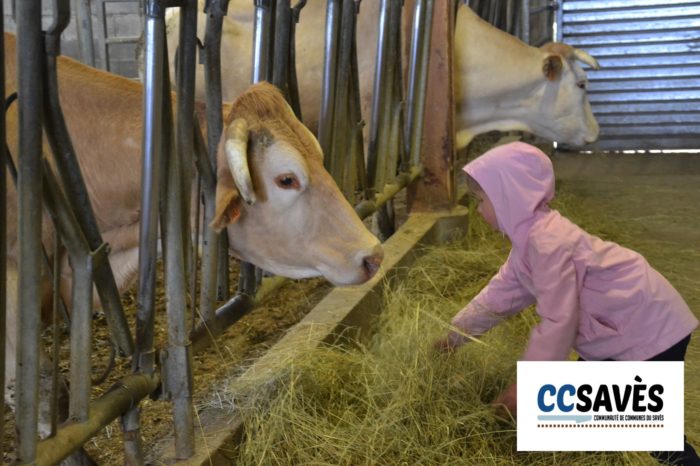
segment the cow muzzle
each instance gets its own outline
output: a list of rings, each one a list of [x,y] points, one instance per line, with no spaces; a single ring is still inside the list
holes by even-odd
[[[379,269],[383,260],[384,254],[381,245],[377,244],[373,249],[371,253],[362,258],[362,265],[366,274],[367,280],[371,279],[377,272]]]

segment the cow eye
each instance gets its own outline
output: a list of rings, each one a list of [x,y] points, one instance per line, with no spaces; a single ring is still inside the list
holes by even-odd
[[[296,190],[300,189],[300,185],[299,181],[295,175],[290,173],[280,175],[275,179],[276,185],[282,189],[296,189]]]
[[[586,83],[585,81],[581,81],[577,83],[577,87],[584,90],[586,89]]]

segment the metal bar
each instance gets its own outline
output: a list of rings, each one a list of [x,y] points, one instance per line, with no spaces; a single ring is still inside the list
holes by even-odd
[[[161,147],[163,96],[163,69],[164,11],[159,0],[149,0],[146,5],[145,36],[145,55],[144,64],[145,84],[143,106],[144,124],[142,145],[143,149],[142,174],[142,200],[139,245],[139,275],[136,324],[136,352],[134,356],[134,370],[151,376],[155,370],[155,352],[153,346],[154,315],[155,305],[158,211],[160,188]],[[143,460],[139,436],[139,413],[136,405],[123,418],[125,461],[131,464],[141,464]]]
[[[180,176],[180,182],[182,186],[180,191],[183,213],[181,217],[181,229],[188,232],[191,230],[190,221],[190,206],[192,183],[194,176],[193,168],[194,136],[194,121],[195,81],[197,61],[197,0],[188,0],[181,9],[179,46],[177,57],[178,62],[176,66],[179,71],[176,75],[177,83],[177,115],[176,130],[177,144],[176,148],[181,165]],[[185,264],[189,264],[191,260],[192,248],[192,237],[189,233],[182,237]],[[195,273],[188,268],[186,276]],[[192,303],[193,309],[195,304],[193,299]]]
[[[417,0],[413,21],[411,47],[409,62],[409,80],[408,84],[406,130],[404,140],[408,146],[406,151],[409,155],[409,163],[413,166],[418,166],[420,162],[421,139],[423,130],[426,90],[428,69],[434,0]]]
[[[296,69],[296,26],[299,22],[301,11],[306,4],[306,0],[299,0],[295,6],[291,10],[291,14],[292,18],[290,35],[288,80],[289,100],[291,106],[295,114],[300,121],[303,121],[301,107]]]
[[[409,185],[421,175],[421,168],[413,166],[407,172],[403,172],[397,175],[393,182],[385,185],[380,193],[376,194],[373,200],[365,200],[355,206],[355,210],[359,217],[363,219],[376,212],[381,207],[394,197],[396,194]]]
[[[135,36],[125,36],[123,37],[118,37],[106,38],[105,41],[106,45],[123,44],[138,43],[141,37]]]
[[[74,0],[75,4],[76,18],[78,37],[80,48],[81,61],[91,66],[95,67],[95,61],[94,40],[92,28],[92,16],[90,4],[90,0]]]
[[[329,172],[344,193],[349,193],[345,182],[344,184],[347,158],[351,155],[348,150],[349,145],[350,131],[348,114],[349,100],[349,85],[351,76],[353,41],[353,34],[355,14],[355,6],[352,1],[347,0],[342,4],[340,27],[336,76],[336,83],[333,126],[333,137]]]
[[[222,116],[221,53],[221,40],[223,17],[226,13],[228,5],[228,0],[219,2],[213,1],[207,7],[207,19],[204,43],[203,55],[206,90],[206,110],[209,163],[212,173],[216,173],[216,161],[218,144],[221,137],[223,124]],[[204,218],[205,230],[203,235],[202,254],[202,265],[200,295],[200,311],[204,321],[213,318],[215,311],[216,294],[228,296],[228,256],[226,235],[217,235],[208,225],[213,219],[215,212],[214,198],[213,194],[207,198],[205,189],[205,207]],[[217,294],[217,280],[219,289]]]
[[[323,152],[326,168],[329,168],[331,147],[331,143],[333,139],[333,120],[335,112],[335,102],[337,62],[337,53],[341,13],[340,0],[328,0],[326,18],[323,82],[320,114],[319,121],[319,142]]]
[[[353,22],[353,39],[351,55],[351,76],[349,92],[350,99],[351,145],[350,153],[355,165],[354,168],[354,183],[355,193],[362,194],[365,199],[367,198],[367,187],[366,182],[367,176],[365,162],[363,127],[364,127],[364,122],[362,118],[362,108],[359,81],[359,74],[357,54],[357,45],[356,38],[357,18],[360,2],[356,1],[355,18]],[[349,198],[353,203],[355,198]]]
[[[70,397],[69,413],[72,419],[81,422],[87,420],[91,385],[92,304],[93,262],[87,242],[65,196],[46,161],[44,171],[44,199],[54,224],[68,251],[73,272],[71,335]]]
[[[368,190],[372,196],[375,191],[379,182],[378,175],[380,168],[379,158],[381,141],[381,131],[380,127],[385,120],[385,99],[384,95],[387,65],[386,60],[389,37],[389,15],[391,7],[391,0],[382,0],[379,18],[379,28],[377,48],[371,120],[369,142],[367,168],[367,182]]]
[[[0,199],[3,199],[0,203],[0,388],[4,392],[5,385],[6,357],[5,345],[7,340],[6,336],[7,308],[7,254],[6,247],[7,201],[7,189],[6,166],[5,161],[10,155],[6,150],[6,114],[4,106],[0,112]],[[0,102],[5,102],[5,58],[4,47],[0,47]],[[0,399],[0,411],[5,413],[5,399],[3,395]],[[0,433],[4,433],[4,415],[0,420]],[[4,2],[0,2],[0,17],[4,17]],[[4,442],[0,442],[0,457],[4,457]],[[0,25],[0,35],[4,36],[4,21]]]
[[[170,151],[167,172],[166,216],[165,281],[167,298],[166,307],[168,319],[168,348],[163,354],[167,377],[165,386],[166,396],[173,402],[173,412],[176,458],[183,459],[190,457],[194,452],[194,431],[192,399],[193,384],[187,325],[186,270],[186,239],[189,235],[188,221],[189,217],[187,197],[185,193],[189,192],[190,186],[191,173],[185,173],[184,166],[191,167],[191,156],[194,145],[193,125],[195,72],[197,0],[189,0],[181,10],[178,74],[178,106],[177,125],[178,143],[176,151]],[[168,112],[169,94],[165,95],[164,103]],[[167,55],[164,54],[164,69],[167,69]],[[166,122],[172,127],[172,121]]]
[[[527,44],[531,43],[530,42],[530,0],[522,0],[521,11],[521,37],[520,35],[521,40]]]
[[[39,362],[40,298],[41,257],[42,167],[42,85],[43,51],[41,28],[41,0],[24,0],[17,5],[17,54],[19,58],[17,79],[19,100],[19,166],[18,189],[18,240],[19,246],[18,275],[19,282],[18,293],[18,326],[16,397],[17,406],[17,454],[19,463],[30,464],[35,461],[37,437]]]
[[[122,413],[138,406],[139,401],[157,388],[159,381],[158,374],[134,374],[126,377],[116,384],[112,388],[93,403],[90,410],[91,416],[85,423],[69,423],[62,427],[56,435],[40,442],[37,449],[36,464],[55,464],[69,455],[115,419]]]
[[[270,37],[273,37],[271,30],[273,24],[272,19],[274,16],[274,5],[273,0],[255,0],[255,19],[253,49],[253,67],[251,81],[253,83],[271,79],[271,68],[270,64],[271,52],[271,48]]]
[[[106,0],[97,0],[97,15],[101,30],[97,40],[99,53],[101,62],[101,68],[108,71],[110,70],[109,63],[108,44],[106,43],[107,33]]]
[[[276,0],[274,32],[273,41],[273,50],[272,83],[281,90],[286,100],[290,102],[289,87],[289,66],[292,25],[292,17],[291,13],[290,0]]]

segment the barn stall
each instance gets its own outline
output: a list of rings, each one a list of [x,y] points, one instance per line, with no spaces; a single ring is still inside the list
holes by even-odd
[[[197,451],[192,462],[196,462],[198,458],[219,458],[220,462],[232,455],[227,450],[231,450],[231,441],[235,445],[238,441],[237,436],[244,432],[261,432],[261,434],[252,434],[245,437],[245,445],[243,456],[240,458],[241,461],[247,461],[244,452],[253,452],[249,460],[255,462],[256,458],[264,458],[265,456],[258,456],[261,447],[251,444],[251,439],[260,438],[264,439],[265,427],[259,427],[261,423],[260,416],[269,411],[250,408],[250,404],[241,412],[253,413],[249,418],[247,415],[244,421],[236,410],[239,408],[239,398],[252,398],[256,402],[252,406],[267,406],[267,400],[251,396],[251,387],[255,387],[253,390],[260,391],[260,387],[273,386],[275,393],[282,393],[283,395],[275,395],[273,398],[275,403],[281,398],[291,399],[293,405],[295,400],[285,391],[288,388],[288,384],[283,378],[281,383],[282,389],[279,391],[278,383],[270,383],[271,380],[279,380],[279,377],[271,377],[265,373],[274,369],[279,371],[280,367],[273,364],[280,360],[290,363],[282,367],[282,371],[286,367],[288,373],[291,367],[296,376],[307,377],[301,369],[296,373],[298,367],[308,369],[310,375],[308,377],[316,377],[316,371],[326,371],[321,373],[321,379],[335,381],[335,388],[351,382],[343,377],[352,376],[358,364],[362,365],[367,370],[381,372],[383,369],[377,362],[376,367],[372,367],[374,360],[357,362],[354,358],[365,357],[367,352],[371,353],[375,346],[380,349],[377,351],[392,354],[382,349],[383,330],[378,330],[375,328],[383,329],[383,325],[374,328],[372,316],[376,315],[379,309],[391,310],[396,305],[392,304],[392,299],[404,299],[399,296],[398,298],[387,297],[386,304],[380,304],[383,294],[391,295],[391,292],[387,290],[392,289],[392,287],[385,287],[383,280],[377,280],[380,284],[371,282],[362,289],[351,291],[338,289],[327,296],[307,317],[306,321],[287,332],[279,347],[262,357],[258,362],[245,369],[248,365],[239,366],[230,369],[239,374],[243,370],[243,376],[235,379],[232,383],[226,382],[210,392],[211,397],[206,402],[204,398],[198,398],[198,413],[199,419],[214,418],[209,420],[209,425],[204,422],[195,429],[205,433],[204,438],[199,438],[194,442]],[[415,282],[415,270],[418,274],[426,273],[421,271],[425,265],[420,264],[415,269],[408,266],[416,253],[412,244],[426,240],[433,242],[443,242],[445,238],[452,237],[455,224],[466,226],[466,213],[457,211],[457,214],[445,217],[444,214],[420,214],[409,216],[409,219],[406,221],[408,228],[406,230],[400,230],[394,235],[391,234],[391,226],[381,234],[392,237],[385,243],[386,259],[385,259],[385,267],[391,271],[394,260],[397,265],[397,275],[402,279],[395,282],[398,283],[397,287],[402,289],[403,277],[400,277],[407,272],[405,270],[408,267],[408,273]],[[472,406],[466,408],[472,409],[487,418],[487,421],[477,423],[478,426],[487,425],[483,431],[477,430],[473,431],[479,438],[494,432],[506,431],[502,441],[513,444],[514,431],[512,425],[509,427],[508,424],[500,424],[490,413],[484,412],[486,403],[485,402],[490,393],[497,389],[495,387],[504,384],[509,375],[512,376],[513,366],[496,368],[496,373],[488,376],[492,377],[491,385],[481,392],[472,392],[477,394],[471,396],[485,401],[475,408]],[[143,439],[142,452],[149,461],[168,461],[169,458],[185,456],[182,452],[192,448],[185,445],[184,448],[181,443],[175,447],[168,446],[169,441],[165,441],[165,448],[154,448],[156,438],[161,436],[163,431],[172,431],[171,416],[166,408],[154,416],[155,424],[163,424],[166,428],[157,433],[153,437]],[[453,180],[454,175],[445,174],[444,183],[437,183],[429,186],[417,187],[419,194],[415,194],[418,203],[438,201],[444,203],[445,200],[455,197],[456,186]],[[408,316],[415,324],[417,321],[426,324],[426,328],[433,326],[436,335],[441,324],[439,322],[444,322],[449,318],[451,312],[455,309],[454,297],[447,296],[446,299],[453,299],[451,302],[439,301],[437,304],[431,304],[442,310],[441,312],[422,311],[416,310],[416,314]],[[225,336],[217,344],[218,346],[216,362],[204,362],[204,371],[211,371],[210,367],[220,365],[234,365],[229,361],[251,356],[240,356],[240,348],[237,344],[229,346]],[[108,442],[117,443],[117,452],[122,448],[119,440],[114,441],[115,436],[117,439],[122,435],[117,433],[120,427],[114,423],[103,432],[102,438],[95,439],[92,446],[88,443],[85,448],[93,454],[104,451]],[[357,173],[344,173],[337,167],[342,166],[341,163],[336,163],[335,168],[329,167],[330,172],[339,171],[334,174],[343,191],[351,197],[357,187],[352,185],[352,178],[365,178],[357,175]],[[323,354],[317,354],[314,351],[301,343],[302,340],[307,343],[317,338],[319,341],[335,341],[335,334],[342,334],[342,344],[338,349],[321,348],[320,350]],[[364,457],[352,448],[346,448],[348,456],[315,457],[332,463],[341,463],[354,464],[359,459]],[[502,458],[497,450],[491,451],[491,446],[470,444],[470,449],[475,449],[484,453],[484,456],[480,458],[487,460],[492,459],[494,464],[501,464]],[[375,206],[383,201],[404,184],[408,184],[417,175],[409,170],[405,175],[399,175],[399,179],[405,180],[389,187],[387,196],[382,198],[375,196]],[[334,400],[336,396],[345,397],[349,395],[341,392],[340,394],[335,393],[330,389],[319,384],[317,392],[321,394],[320,403],[326,403],[328,400]],[[320,299],[320,295],[315,295],[316,284],[305,283],[299,286],[310,286],[309,291],[305,291],[302,289],[300,293],[303,300],[307,300],[311,303]],[[167,402],[146,400],[141,403],[143,423],[148,424],[148,412],[157,404],[167,405]],[[489,240],[498,243],[498,239],[487,238],[483,245],[470,236],[469,249],[475,249],[475,245],[480,245],[479,250],[483,249],[487,256],[490,254],[497,256],[497,254],[489,250]],[[300,414],[286,411],[287,407],[274,405],[271,412],[276,413],[277,419],[293,419]],[[561,166],[575,167],[574,174],[590,169],[588,164],[583,164],[580,159],[566,160]],[[270,308],[264,306],[256,311],[275,312],[270,309],[291,307],[287,301],[299,301],[291,295],[289,299],[285,299],[284,295],[279,299],[283,304],[275,306],[272,304]],[[277,464],[288,464],[289,458],[293,458],[299,463],[304,463],[309,458],[298,456],[299,453],[283,453],[290,456],[282,457],[282,459],[277,459]],[[607,187],[616,193],[621,178],[624,182],[630,177],[622,170],[617,180],[612,180]],[[530,325],[533,323],[530,321],[521,322],[514,325],[513,332],[522,336],[520,337],[522,339],[528,324]],[[690,197],[698,191],[692,191],[692,174],[687,183],[682,183],[688,191],[677,191],[672,198],[687,192]],[[114,455],[104,457],[98,462],[107,464],[107,463],[118,463],[123,461],[118,452],[116,457]],[[293,358],[301,347],[312,359],[305,361],[303,360],[297,362]],[[431,288],[429,291],[420,291],[428,285],[418,282],[414,285],[423,298],[433,294]],[[588,198],[571,196],[573,207],[568,207],[572,209],[578,208],[579,204],[586,204]],[[389,211],[383,212],[375,223],[386,226],[391,223],[381,216],[391,216]],[[600,221],[601,224],[605,224],[605,221],[597,219],[594,208],[589,208],[588,211],[595,220],[590,221],[591,226]],[[479,267],[465,258],[463,265],[460,266],[469,270]],[[130,369],[129,358],[122,358],[121,367],[128,373]],[[274,432],[271,435],[273,440],[268,440],[271,445],[280,445],[280,442],[283,444],[288,440],[284,436],[282,440],[274,440]],[[373,338],[378,342],[375,346],[367,346],[367,334],[375,335]],[[99,394],[105,391],[109,386],[105,388],[93,387],[93,397],[97,399]],[[692,167],[694,163],[691,158],[681,161],[687,174],[689,165]],[[423,354],[420,356],[425,358],[421,362],[426,364],[434,364],[436,362],[430,358],[430,355]],[[514,355],[518,352],[514,348],[501,348],[501,356],[506,355],[510,350]],[[359,355],[354,353],[354,348],[356,345],[367,346],[367,352],[360,350]],[[475,355],[471,355],[479,364],[493,364],[493,361],[486,359],[479,360]],[[693,364],[693,360],[697,361],[697,352],[693,352],[693,347],[689,356],[689,364]],[[359,387],[364,393],[369,393],[368,399],[372,399],[372,394],[368,390],[374,389],[371,386]],[[359,340],[354,342],[358,335],[343,329],[348,328],[362,329],[359,333]],[[227,445],[216,454],[214,447],[218,441],[225,445]],[[614,233],[610,234],[610,238],[624,243],[625,236],[615,236]],[[447,250],[449,252],[437,252],[439,257],[456,254],[456,251]],[[616,457],[605,457],[603,461],[609,461],[613,464],[621,460]],[[291,313],[296,313],[301,316],[305,311],[298,309],[304,306],[293,306],[296,310],[292,310]],[[165,309],[165,300],[156,302],[156,309]],[[577,457],[574,459],[582,464],[600,464],[600,462],[585,463],[586,459]],[[439,126],[441,116],[430,118],[431,123],[436,123],[435,126]],[[333,150],[326,144],[323,144],[323,139],[320,135],[321,141],[326,153],[330,153]],[[372,196],[365,193],[354,200],[366,200]],[[640,169],[634,167],[638,164],[631,163],[629,168],[633,174]],[[389,319],[390,314],[383,311],[379,320]],[[536,459],[528,456],[529,460],[521,459],[524,464],[531,464]],[[371,212],[372,208],[368,209],[366,202],[359,212]],[[522,29],[526,29],[522,20],[511,21],[511,24],[521,24]],[[297,289],[298,284],[284,285],[286,289]],[[344,358],[352,359],[350,366],[344,366]],[[639,193],[633,191],[630,194],[631,198],[638,199]],[[394,412],[401,413],[403,409],[400,403],[394,407],[398,410]],[[691,439],[697,439],[697,434],[692,431],[688,433]],[[57,443],[62,440],[60,436],[55,437],[56,442],[47,444],[55,446]],[[127,398],[134,393],[129,393],[134,389],[127,385]],[[478,153],[482,150],[482,147],[473,147],[471,151]],[[640,161],[639,166],[645,167],[649,165],[648,161]],[[159,323],[162,332],[167,333],[164,328],[168,323]],[[197,380],[195,371],[195,387],[200,390],[200,383]],[[412,150],[416,151],[417,144],[411,144],[408,151]],[[440,132],[434,130],[433,137],[442,137]],[[246,317],[254,316],[251,312],[239,321],[241,325]],[[401,345],[411,345],[409,341],[400,343],[395,346],[402,347]],[[622,459],[627,461],[634,461],[640,459],[636,457]],[[619,161],[611,162],[607,160],[603,163],[619,165]],[[247,423],[247,430],[235,427]],[[438,461],[439,458],[445,459],[437,453],[435,464],[442,463]],[[371,456],[367,460],[381,462],[381,456],[373,460]],[[147,431],[147,425],[142,426],[143,432],[141,433],[145,436]],[[567,458],[562,459],[560,464],[570,464]],[[692,298],[685,291],[684,294],[687,300],[692,301]],[[458,428],[456,440],[463,437]],[[430,262],[430,254],[434,254],[432,251],[428,253],[425,260]],[[426,269],[431,272],[440,273],[429,266]],[[488,266],[481,266],[487,270],[483,272],[486,276],[489,272]],[[400,459],[420,457],[413,454]],[[371,422],[371,417],[367,416],[363,422]],[[467,423],[465,429],[471,429],[475,427]],[[541,9],[542,12],[549,12],[554,10],[543,8]],[[500,245],[494,249],[502,251],[504,246]],[[265,294],[265,284],[263,284],[263,293],[261,293],[259,299]],[[548,456],[540,459],[544,462],[549,462]],[[351,167],[356,167],[357,163],[346,163]],[[430,89],[441,89],[440,85],[431,87]],[[313,450],[316,444],[311,445],[306,448]],[[352,138],[353,134],[343,135],[346,138]],[[431,161],[424,162],[424,167],[430,165]],[[238,319],[237,311],[234,311],[235,316],[232,320]],[[458,242],[458,249],[466,246]],[[467,295],[459,295],[460,299],[466,299]],[[668,178],[668,180],[675,180],[676,183],[680,178]],[[311,361],[318,359],[317,367]],[[287,380],[294,382],[296,380],[293,376]],[[648,186],[643,183],[642,186],[653,187],[653,183],[650,183]],[[300,422],[293,425],[300,425],[304,429],[304,424]],[[429,335],[421,334],[421,338],[427,338]],[[492,8],[490,15],[497,15]],[[379,132],[379,125],[372,126]],[[117,382],[117,386],[123,387],[122,382]],[[436,97],[434,95],[430,97],[433,103]],[[468,274],[464,280],[472,280]],[[310,328],[313,329],[311,336],[308,335]],[[128,325],[134,328],[133,320]],[[388,163],[392,166],[396,164],[396,161]],[[451,148],[447,147],[444,150],[451,152]],[[492,140],[487,140],[486,144],[493,143]],[[368,159],[368,165],[371,165],[371,157]],[[575,194],[575,184],[571,186]],[[478,230],[479,226],[474,226],[473,230]],[[454,278],[458,283],[462,278]],[[329,440],[326,442],[332,445],[334,442]],[[443,95],[443,98],[448,99],[449,95]],[[235,355],[228,354],[230,352],[239,353]],[[318,422],[318,419],[314,420],[311,425]],[[264,380],[259,379],[261,372]],[[339,441],[335,445],[342,445],[342,442]],[[460,293],[469,292],[461,289]],[[692,403],[692,398],[685,403]],[[386,412],[379,415],[386,417]],[[339,80],[340,82],[348,82],[348,80]],[[595,233],[597,232],[593,227],[591,231]],[[281,417],[276,410],[283,413]],[[341,157],[332,160],[343,160]],[[356,396],[356,393],[350,393],[351,396]],[[665,186],[662,178],[661,186]],[[396,397],[401,398],[398,391]],[[211,400],[219,399],[218,403]],[[426,144],[429,147],[432,145],[429,142]],[[247,333],[242,330],[239,331],[243,334]],[[252,279],[253,282],[257,281],[257,278]],[[373,289],[373,293],[366,293]],[[387,340],[391,341],[391,337],[387,337]],[[672,166],[675,162],[667,164]],[[246,338],[239,336],[240,340]],[[422,341],[414,339],[413,342]],[[415,338],[419,337],[417,335],[412,335]],[[422,346],[427,346],[424,341]],[[447,376],[443,371],[442,376]],[[454,374],[449,375],[454,379]],[[316,442],[321,441],[316,437]],[[260,444],[265,445],[265,440]],[[150,290],[142,293],[150,293]],[[688,393],[693,393],[693,391],[686,391]],[[686,409],[687,412],[691,412],[690,409]],[[195,365],[194,371],[198,370]],[[343,430],[341,425],[338,429]],[[581,220],[583,226],[585,221]],[[354,136],[357,136],[357,132],[354,133]],[[346,160],[353,160],[349,157]],[[328,285],[321,285],[321,288]],[[347,309],[347,313],[344,312],[344,309]],[[106,359],[109,359],[109,355],[106,356]],[[41,441],[38,446],[41,448]],[[347,20],[347,15],[343,17]],[[355,161],[359,158],[355,156]],[[391,272],[386,273],[391,276]],[[413,299],[411,294],[409,299]],[[590,193],[585,194],[589,197]],[[679,276],[684,273],[681,271]],[[248,283],[252,282],[249,278]],[[346,102],[342,104],[349,105]],[[429,138],[429,135],[423,136]],[[587,183],[590,183],[590,180],[587,180]],[[197,343],[194,343],[194,346],[197,346]],[[385,343],[385,344],[394,344],[394,343]],[[338,370],[336,374],[333,371]],[[454,399],[448,400],[454,402]],[[606,192],[602,189],[599,191]],[[112,384],[114,381],[108,382]],[[131,439],[131,435],[127,437]],[[136,291],[137,296],[139,291]],[[133,404],[133,399],[130,401]],[[510,435],[507,431],[510,430]],[[135,457],[138,458],[138,453]],[[567,208],[567,207],[560,207],[560,208]],[[479,458],[479,457],[472,457],[472,458]],[[330,361],[327,358],[330,357]],[[267,391],[263,390],[267,394]]]

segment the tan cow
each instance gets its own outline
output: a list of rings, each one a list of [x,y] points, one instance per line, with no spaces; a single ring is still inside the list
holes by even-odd
[[[261,84],[246,90],[233,105],[225,133],[235,137],[222,140],[219,161],[215,229],[227,228],[232,254],[269,272],[295,278],[322,276],[337,285],[359,284],[369,279],[378,269],[383,254],[379,242],[364,226],[323,167],[321,151],[314,137],[295,117],[279,92],[272,85]],[[120,292],[132,285],[137,273],[142,123],[142,86],[130,80],[91,68],[69,58],[60,58],[58,67],[61,103],[101,233],[111,247],[110,259]],[[11,404],[16,376],[17,288],[17,198],[14,186],[8,175],[8,280],[5,396]],[[16,90],[16,56],[14,35],[5,34],[5,49],[8,95]],[[7,114],[7,131],[10,150],[16,159],[18,147],[17,108],[15,104]],[[50,221],[44,215],[42,239],[48,251],[53,251]],[[63,259],[62,290],[70,291],[68,263]],[[42,435],[48,434],[47,407],[42,405]],[[50,386],[50,380],[43,380],[44,395]],[[229,167],[235,167],[237,172],[232,174]]]
[[[458,148],[466,146],[475,135],[489,131],[523,130],[551,140],[576,145],[596,141],[599,129],[586,95],[586,75],[576,61],[582,61],[594,67],[598,66],[594,59],[582,51],[564,47],[551,49],[532,47],[482,20],[465,4],[458,9],[455,32],[455,55],[456,131]],[[308,2],[301,12],[300,22],[297,26],[297,69],[303,121],[314,133],[318,126],[323,68],[325,19],[327,2],[315,0]],[[229,14],[224,19],[222,45],[222,83],[224,100],[233,99],[250,82],[254,12],[252,0],[232,0],[229,4]],[[373,86],[380,0],[361,2],[357,36],[359,80],[363,118],[369,122]],[[166,17],[169,51],[174,54],[178,38],[179,9],[169,9]],[[203,67],[197,66],[197,97],[203,100],[204,92]],[[198,35],[203,38],[206,15],[199,14]]]

